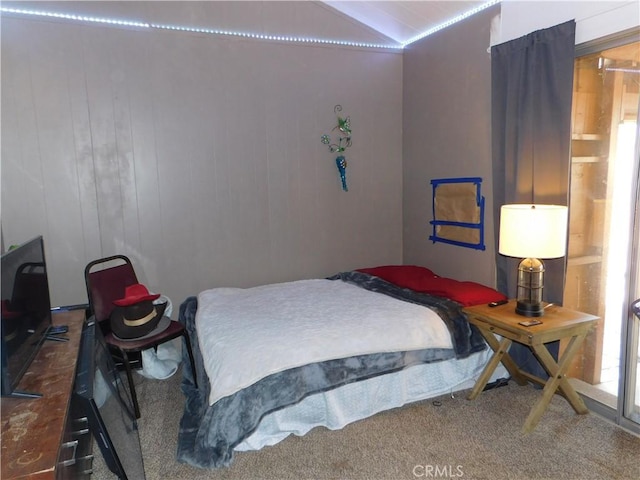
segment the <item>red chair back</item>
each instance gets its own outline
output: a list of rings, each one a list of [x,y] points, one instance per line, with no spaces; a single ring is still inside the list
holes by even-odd
[[[119,255],[96,260],[88,264],[85,270],[85,279],[89,303],[95,317],[98,322],[108,320],[115,306],[113,301],[124,297],[126,287],[134,284],[139,283],[133,267],[130,261],[127,257]],[[119,263],[114,266],[106,266],[114,263]]]

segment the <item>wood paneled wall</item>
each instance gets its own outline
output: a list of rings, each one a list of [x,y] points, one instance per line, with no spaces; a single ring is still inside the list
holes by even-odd
[[[491,114],[491,59],[488,51],[492,18],[500,12],[498,4],[409,46],[404,52],[403,124],[404,180],[404,262],[411,264],[426,265],[440,275],[479,282],[491,286],[495,285],[494,248],[492,205]],[[478,250],[430,241],[433,202],[431,180],[442,178],[458,178],[463,177],[482,177],[482,194],[486,200],[484,221],[486,251]]]
[[[2,228],[5,246],[44,234],[54,305],[86,302],[82,271],[89,260],[117,253],[128,254],[149,289],[167,294],[176,304],[206,288],[218,286],[246,286],[327,275],[347,269],[402,261],[402,56],[398,53],[329,46],[295,45],[171,31],[112,27],[2,16]],[[347,150],[349,192],[342,192],[333,156],[319,138],[335,126],[334,104],[341,104],[353,123],[353,147]],[[296,2],[305,21],[324,20],[331,12],[311,2]],[[161,15],[180,10],[176,3],[151,1]],[[119,14],[127,6],[118,3]]]

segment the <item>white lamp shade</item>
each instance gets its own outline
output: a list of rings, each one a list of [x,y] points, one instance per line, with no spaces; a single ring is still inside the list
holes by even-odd
[[[567,206],[549,205],[512,204],[501,206],[499,245],[499,253],[508,256],[523,258],[538,258],[543,259],[558,258],[565,255],[566,249],[568,210]]]

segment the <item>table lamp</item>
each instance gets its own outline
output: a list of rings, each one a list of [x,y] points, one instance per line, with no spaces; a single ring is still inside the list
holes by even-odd
[[[501,206],[499,241],[499,253],[506,256],[523,258],[518,267],[516,306],[516,313],[528,317],[539,317],[544,315],[544,309],[542,302],[544,275],[544,265],[541,259],[559,258],[565,255],[566,249],[568,211],[567,206],[527,204],[511,204]]]

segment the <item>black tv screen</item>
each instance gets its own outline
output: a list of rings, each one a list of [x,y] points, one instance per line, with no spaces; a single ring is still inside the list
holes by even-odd
[[[3,396],[24,394],[30,396],[29,392],[16,392],[17,385],[34,358],[46,336],[51,323],[51,307],[43,238],[39,236],[3,254],[1,258],[1,330],[2,392]]]

